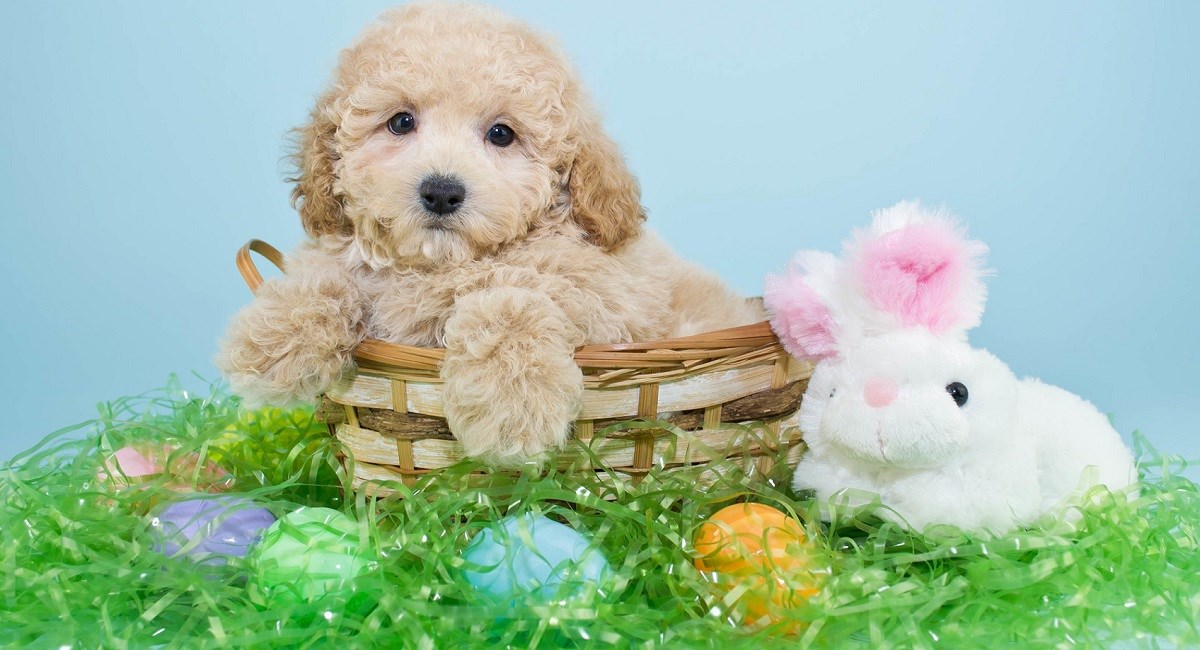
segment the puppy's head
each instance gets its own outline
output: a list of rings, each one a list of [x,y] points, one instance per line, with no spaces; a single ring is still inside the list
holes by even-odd
[[[339,233],[353,237],[368,262],[377,267],[403,263],[464,261],[485,254],[542,228],[572,228],[604,250],[614,250],[637,232],[644,219],[637,182],[626,168],[614,143],[605,135],[572,70],[548,42],[528,28],[492,10],[470,6],[431,4],[408,6],[385,14],[342,53],[332,86],[318,101],[309,124],[299,129],[298,171],[293,198],[306,230],[313,236]]]

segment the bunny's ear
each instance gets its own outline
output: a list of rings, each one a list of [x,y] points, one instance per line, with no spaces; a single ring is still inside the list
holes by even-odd
[[[914,202],[905,202],[875,213],[871,228],[859,233],[846,250],[849,266],[868,305],[893,318],[901,326],[922,326],[937,334],[949,331],[965,331],[979,324],[986,296],[981,267],[987,248],[983,243],[967,239],[964,229],[945,210],[931,211]]]
[[[830,309],[829,293],[837,262],[832,255],[816,252],[803,252],[798,254],[788,271],[782,275],[768,275],[763,298],[772,327],[789,353],[799,358],[814,361],[836,357],[839,329]]]

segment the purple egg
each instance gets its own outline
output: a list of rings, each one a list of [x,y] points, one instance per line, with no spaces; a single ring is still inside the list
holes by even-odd
[[[245,556],[250,546],[260,539],[263,531],[277,520],[271,512],[248,499],[225,496],[206,496],[168,504],[152,515],[151,524],[155,540],[154,550],[169,556],[184,555],[207,562],[223,564],[228,556],[240,557]]]

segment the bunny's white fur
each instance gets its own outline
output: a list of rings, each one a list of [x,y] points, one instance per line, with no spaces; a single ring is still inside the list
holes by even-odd
[[[794,488],[814,491],[823,504],[841,498],[853,502],[875,497],[894,512],[896,520],[918,530],[933,524],[951,524],[966,530],[999,534],[1024,525],[1061,506],[1076,489],[1097,482],[1117,490],[1137,479],[1131,453],[1097,408],[1077,396],[1031,378],[1020,380],[995,355],[969,346],[965,332],[979,323],[985,297],[981,265],[987,247],[968,239],[951,216],[910,202],[876,213],[871,228],[856,233],[840,259],[825,253],[801,252],[787,275],[769,278],[765,297],[774,327],[792,354],[818,362],[801,405],[800,426],[809,448],[796,469]],[[956,381],[967,389],[966,401],[960,406],[947,389]]]

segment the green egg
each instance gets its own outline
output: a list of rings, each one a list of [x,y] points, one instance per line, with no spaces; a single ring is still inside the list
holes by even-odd
[[[354,590],[354,578],[367,571],[377,562],[377,556],[367,540],[360,539],[359,523],[342,512],[327,508],[301,508],[281,518],[266,530],[253,555],[253,578],[260,592],[269,599],[277,601],[306,602],[329,596],[349,596]]]

